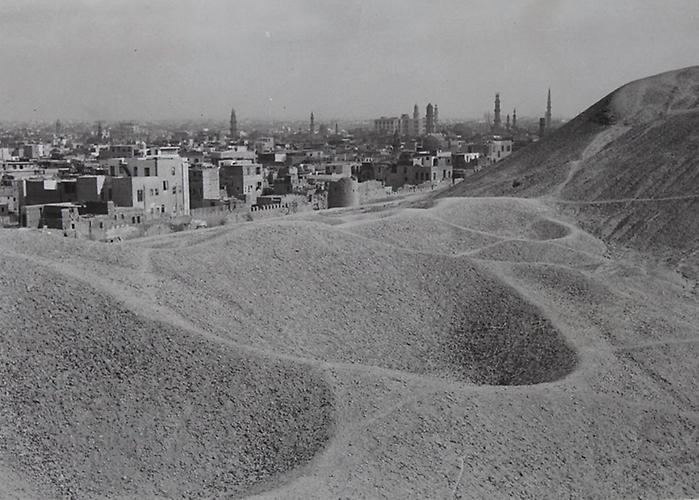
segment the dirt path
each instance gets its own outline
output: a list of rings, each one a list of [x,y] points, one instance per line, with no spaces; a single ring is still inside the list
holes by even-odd
[[[615,140],[632,128],[628,126],[618,125],[614,125],[598,134],[582,152],[580,159],[570,162],[568,172],[564,181],[553,190],[549,197],[555,199],[560,199],[565,189],[575,176],[581,169],[584,163],[602,150],[606,145]]]

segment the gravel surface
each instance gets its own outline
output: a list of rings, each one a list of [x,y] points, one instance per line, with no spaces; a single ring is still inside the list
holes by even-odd
[[[3,459],[22,471],[31,483],[43,484],[49,496],[74,498],[123,497],[199,498],[222,493],[237,494],[307,461],[328,442],[332,425],[333,397],[322,377],[306,367],[248,356],[130,313],[113,300],[102,296],[84,284],[76,283],[19,259],[5,258],[0,264],[0,314],[3,326],[3,340],[0,352],[0,449]]]
[[[21,232],[1,234],[0,307],[3,340],[0,349],[0,498],[232,498],[251,495],[257,499],[398,498],[669,498],[699,496],[697,380],[696,348],[699,308],[689,280],[660,266],[610,249],[538,200],[490,199],[443,200],[424,210],[377,207],[334,212],[335,224],[320,223],[318,215],[241,224],[102,246]]]

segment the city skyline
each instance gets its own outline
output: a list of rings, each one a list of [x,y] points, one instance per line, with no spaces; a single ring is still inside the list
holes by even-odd
[[[632,79],[695,63],[686,47],[699,44],[699,5],[685,0],[593,2],[552,1],[524,2],[514,6],[503,2],[400,2],[383,2],[335,1],[213,2],[182,1],[175,4],[158,0],[149,3],[96,1],[24,2],[9,0],[0,21],[0,62],[6,70],[0,74],[0,121],[119,120],[226,119],[234,106],[240,119],[303,120],[313,110],[318,122],[341,119],[356,120],[409,113],[416,102],[424,109],[428,102],[439,102],[441,119],[478,118],[491,111],[494,94],[500,93],[503,111],[517,108],[519,116],[544,116],[547,88],[553,91],[553,116],[572,117],[603,96]]]

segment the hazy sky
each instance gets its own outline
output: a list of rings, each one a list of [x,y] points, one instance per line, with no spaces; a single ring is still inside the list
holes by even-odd
[[[239,118],[304,118],[313,109],[317,122],[339,118],[368,118],[412,112],[413,104],[438,103],[442,118],[479,117],[492,109],[493,93],[500,91],[504,114],[516,106],[519,115],[543,115],[547,87],[552,88],[554,116],[573,116],[616,87],[633,79],[699,63],[699,0],[687,0],[285,0],[0,0],[0,120],[224,118],[234,105]]]

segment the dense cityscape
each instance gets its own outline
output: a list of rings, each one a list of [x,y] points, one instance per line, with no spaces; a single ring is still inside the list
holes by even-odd
[[[0,218],[5,226],[39,229],[74,238],[113,241],[177,230],[217,225],[233,220],[356,205],[416,191],[433,190],[453,184],[505,158],[514,151],[536,141],[560,124],[552,121],[550,90],[544,116],[539,119],[518,119],[515,108],[503,118],[500,95],[496,93],[492,115],[487,112],[482,120],[441,123],[437,104],[428,103],[423,116],[417,103],[411,115],[378,118],[364,123],[317,120],[312,111],[307,122],[272,123],[238,119],[234,108],[227,123],[151,123],[129,122],[63,123],[3,126],[0,130],[0,159],[3,163],[0,190]]]

